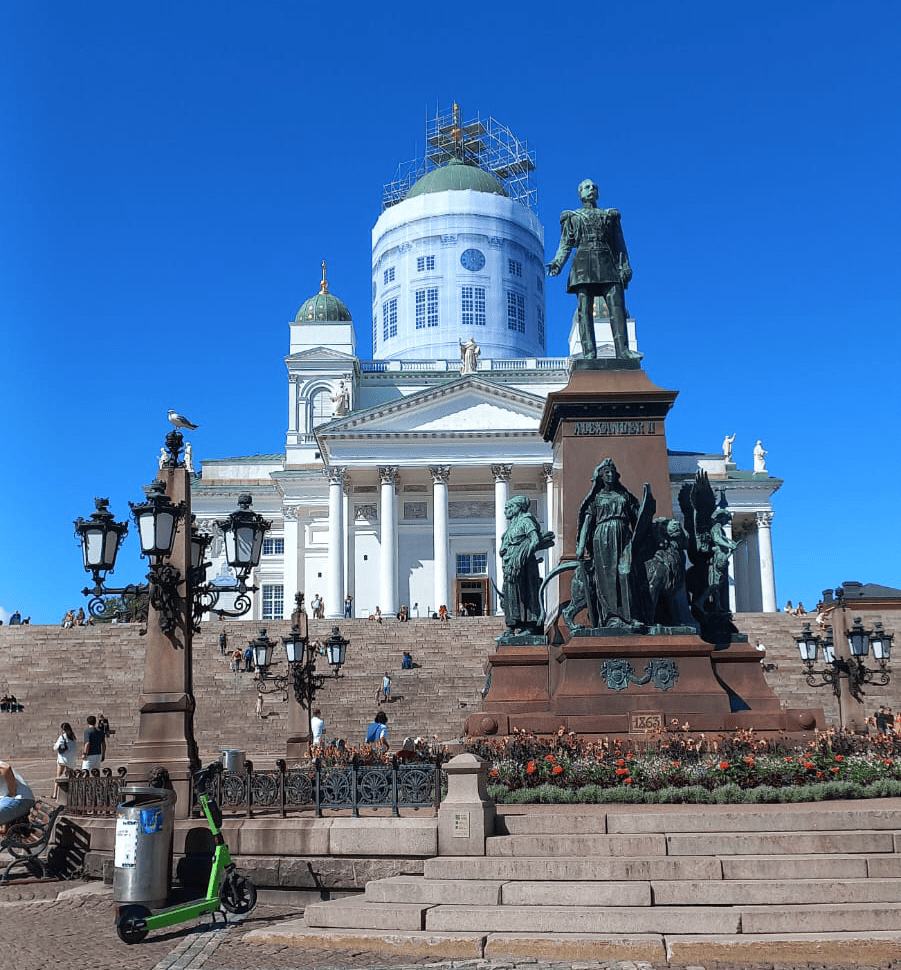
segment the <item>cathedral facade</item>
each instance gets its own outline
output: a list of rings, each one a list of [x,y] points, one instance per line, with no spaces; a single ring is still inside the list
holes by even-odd
[[[565,356],[548,356],[544,293],[545,271],[544,237],[530,180],[535,160],[525,145],[492,118],[462,122],[458,107],[428,124],[426,157],[387,189],[372,237],[371,359],[359,358],[353,314],[330,290],[324,264],[318,292],[304,302],[288,326],[288,411],[284,453],[204,461],[193,487],[193,510],[201,527],[227,515],[240,493],[251,493],[254,509],[273,521],[257,574],[253,618],[275,619],[290,615],[296,591],[323,597],[326,616],[394,615],[405,604],[412,615],[429,616],[442,606],[479,615],[502,612],[496,592],[502,577],[497,554],[506,524],[503,509],[509,495],[526,495],[544,528],[555,529],[555,488],[562,472],[538,430],[548,393],[565,387],[580,344],[573,325]],[[777,610],[771,539],[772,496],[782,483],[764,471],[742,471],[723,453],[669,452],[672,504],[681,485],[702,467],[732,513],[733,537],[745,539],[734,556],[730,579],[731,606],[740,612]],[[614,356],[609,323],[600,312],[595,315],[599,356]],[[223,550],[213,544],[211,576],[227,581]],[[629,321],[629,344],[636,349],[634,321]],[[558,550],[550,549],[544,566],[554,565]]]

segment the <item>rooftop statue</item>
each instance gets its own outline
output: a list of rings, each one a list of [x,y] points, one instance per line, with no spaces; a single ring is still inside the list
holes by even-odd
[[[471,335],[466,343],[459,341],[460,345],[461,367],[461,374],[473,373],[478,370],[478,366],[480,354],[480,348],[473,337]]]
[[[556,276],[560,274],[571,252],[576,249],[567,284],[567,292],[578,294],[578,324],[583,357],[592,360],[597,358],[594,324],[593,300],[595,296],[601,296],[606,304],[611,324],[616,358],[628,360],[640,359],[642,355],[631,350],[628,345],[624,291],[633,276],[622,232],[620,213],[615,209],[597,209],[598,187],[593,181],[586,179],[578,187],[582,208],[578,210],[565,210],[561,215],[561,240],[556,255],[547,268],[549,275]]]

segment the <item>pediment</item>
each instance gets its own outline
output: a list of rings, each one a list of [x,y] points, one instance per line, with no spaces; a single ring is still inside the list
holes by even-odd
[[[355,361],[356,359],[352,354],[344,353],[321,345],[286,356],[285,360],[287,365],[310,363],[320,363],[324,361],[334,361],[338,362]]]
[[[545,403],[545,398],[473,377],[465,377],[367,410],[339,418],[316,429],[320,440],[377,435],[421,435],[430,437],[469,434],[537,433]]]

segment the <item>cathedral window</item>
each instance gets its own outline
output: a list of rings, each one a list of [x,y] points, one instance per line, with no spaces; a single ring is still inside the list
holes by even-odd
[[[262,619],[269,620],[277,620],[283,618],[284,603],[284,594],[283,585],[279,584],[263,584],[262,589]]]
[[[397,297],[384,301],[382,306],[383,340],[386,341],[390,338],[397,336]]]
[[[463,286],[461,296],[461,321],[464,328],[470,326],[486,326],[486,289],[483,287]]]
[[[536,286],[539,293],[543,293],[543,279],[540,275],[536,275]]]
[[[395,267],[389,267],[383,272],[383,278],[384,286],[395,281]]]
[[[435,255],[429,255],[427,256],[423,256],[417,257],[417,272],[433,271],[435,268]]]
[[[525,333],[525,301],[523,295],[510,292],[507,293],[508,313],[508,319],[507,323],[508,329],[521,333]]]
[[[322,389],[313,394],[310,401],[312,417],[312,426],[315,427],[331,419],[334,415],[334,407],[330,390]]]
[[[438,313],[438,288],[430,288],[415,291],[415,329],[423,329],[427,327],[437,327],[439,322]]]
[[[508,273],[513,276],[520,277],[522,276],[522,266],[521,262],[512,259],[508,259]]]
[[[284,539],[280,537],[278,538],[264,538],[262,552],[263,555],[284,555]]]
[[[456,571],[457,575],[478,575],[487,573],[487,554],[483,553],[469,553],[465,554],[458,554],[456,557],[457,566]]]
[[[545,317],[543,308],[539,305],[537,308],[537,334],[541,347],[544,348],[545,344]]]

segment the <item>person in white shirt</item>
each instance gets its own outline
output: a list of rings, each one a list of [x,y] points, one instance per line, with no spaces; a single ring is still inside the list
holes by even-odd
[[[311,743],[313,747],[318,747],[323,743],[323,739],[325,727],[325,723],[321,716],[321,710],[317,708],[312,711],[311,726],[312,738]]]

